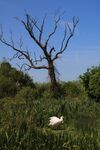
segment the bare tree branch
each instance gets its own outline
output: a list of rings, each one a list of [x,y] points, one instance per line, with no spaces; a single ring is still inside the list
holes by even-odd
[[[43,19],[40,31],[39,40],[40,43],[41,41],[41,40],[44,28],[45,18],[46,20],[46,14]]]
[[[30,19],[27,15],[26,17],[26,22],[22,20],[21,21],[25,28],[28,32],[30,36],[34,41],[43,51],[46,57],[48,57],[48,55],[49,55],[47,50],[43,44],[35,37],[33,30],[33,26],[35,25],[36,29],[37,27],[40,32],[41,32],[41,28],[40,30],[37,25],[32,23],[31,25],[29,18]],[[43,30],[43,29],[42,28],[42,30]],[[41,34],[41,36],[42,36],[42,35]]]
[[[21,50],[15,47],[13,46],[15,45],[11,45],[9,42],[5,42],[7,41],[2,37],[1,39],[0,37],[0,41],[4,44],[11,48],[16,52],[13,57],[12,59],[15,58],[19,58],[21,61],[21,59],[25,59],[28,60],[29,64],[30,62],[30,65],[26,64],[28,67],[36,69],[48,69],[48,66],[43,65],[41,66],[35,66],[34,63],[35,62],[38,61],[36,62],[40,61],[38,60],[33,61],[33,60],[30,55],[28,49],[27,51]],[[45,58],[41,58],[41,62],[43,59]]]
[[[39,62],[43,62],[41,61],[46,60],[46,57],[45,56],[41,56],[41,54],[38,60],[36,57],[36,53],[34,51],[34,59],[36,60],[32,61],[37,64]]]
[[[0,40],[3,36],[3,29],[1,24],[0,27]]]
[[[52,52],[54,51],[55,52],[56,51],[54,47],[53,46],[50,50],[49,54],[51,57]]]
[[[65,28],[64,36],[62,41],[60,50],[56,53],[53,59],[53,61],[57,59],[59,56],[61,54],[65,51],[68,45],[70,40],[74,35],[75,30],[77,25],[79,21],[79,20],[74,17],[73,18],[72,29],[69,25],[68,23],[66,28],[66,25]],[[66,37],[67,35],[67,27],[69,30],[69,35],[70,36]],[[65,41],[65,45],[64,43]]]
[[[50,39],[55,33],[58,27],[58,24],[60,20],[60,17],[58,17],[57,21],[55,18],[55,23],[53,31],[50,33],[45,43],[45,46],[46,48]]]
[[[67,33],[67,27],[65,22],[65,28],[63,40],[62,39],[60,51],[62,51],[66,37]]]
[[[21,36],[18,43],[18,44],[20,48],[21,50],[23,46],[23,41]]]
[[[24,67],[25,72],[26,71],[32,69],[28,66],[26,65],[28,64],[24,63],[20,66],[18,63],[17,65],[20,69],[22,71]]]

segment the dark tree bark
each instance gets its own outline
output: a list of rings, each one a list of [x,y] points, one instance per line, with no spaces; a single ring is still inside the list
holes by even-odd
[[[37,60],[36,55],[34,51],[34,58],[30,55],[30,51],[27,49],[23,49],[23,43],[21,39],[20,38],[19,46],[17,47],[14,42],[11,33],[11,37],[10,41],[6,41],[3,35],[3,31],[1,28],[0,40],[1,42],[11,48],[15,53],[13,57],[14,58],[18,58],[21,60],[25,59],[26,61],[27,59],[27,63],[23,63],[21,67],[22,68],[23,66],[26,70],[33,69],[44,69],[48,70],[48,72],[50,79],[51,84],[51,88],[53,92],[57,92],[58,90],[58,83],[56,77],[55,69],[55,65],[54,64],[57,59],[59,59],[59,56],[62,55],[67,48],[70,40],[74,35],[75,30],[78,23],[78,19],[77,19],[74,17],[73,16],[71,27],[69,23],[65,23],[64,28],[64,33],[62,39],[61,45],[59,49],[57,50],[56,51],[55,45],[49,46],[50,44],[50,40],[57,31],[59,25],[61,20],[61,18],[60,16],[54,19],[54,27],[52,32],[50,33],[49,34],[45,41],[45,42],[43,45],[42,38],[43,40],[44,29],[45,19],[46,17],[43,18],[41,25],[38,24],[37,20],[33,18],[28,14],[26,14],[26,18],[25,20],[21,20],[17,19],[21,22],[28,34],[36,45],[41,49],[42,53],[38,59]],[[36,33],[35,31],[39,32],[38,33],[38,37],[34,34]],[[47,63],[45,64],[44,65],[44,60]],[[40,64],[41,62],[41,65],[38,65],[38,63]]]
[[[48,66],[49,66],[48,72],[50,79],[51,85],[51,89],[54,91],[56,91],[58,87],[57,80],[56,79],[55,68],[53,62],[51,62],[53,61],[49,62]]]

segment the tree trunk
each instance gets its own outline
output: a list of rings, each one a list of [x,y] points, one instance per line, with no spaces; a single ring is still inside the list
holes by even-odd
[[[51,89],[54,93],[58,91],[58,84],[56,80],[55,70],[54,65],[52,59],[48,64],[49,68],[48,71],[50,79],[51,85]]]

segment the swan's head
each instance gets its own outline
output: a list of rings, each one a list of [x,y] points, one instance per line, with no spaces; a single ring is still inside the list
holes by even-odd
[[[61,115],[60,120],[63,122],[64,117],[62,116]]]

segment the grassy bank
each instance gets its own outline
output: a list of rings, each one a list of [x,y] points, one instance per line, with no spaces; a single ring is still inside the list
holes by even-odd
[[[60,99],[46,98],[46,97],[34,100],[27,101],[26,99],[21,99],[17,96],[14,98],[5,98],[0,100],[0,149],[3,150],[55,150],[59,149],[59,150],[63,149],[74,150],[99,150],[100,148],[100,104],[89,100],[83,100],[68,98],[64,99]],[[60,117],[62,114],[64,117],[64,124],[63,124],[56,130],[52,128],[48,127],[48,123],[50,115],[51,116],[56,116]]]

